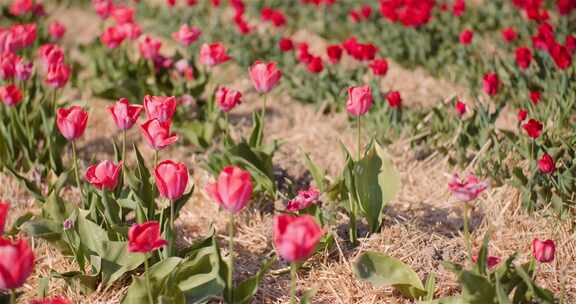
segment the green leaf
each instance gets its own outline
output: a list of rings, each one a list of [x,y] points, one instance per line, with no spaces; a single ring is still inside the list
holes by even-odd
[[[378,143],[373,143],[363,158],[354,165],[354,184],[359,205],[370,226],[371,232],[377,232],[380,226],[385,205],[394,198],[400,189],[400,176],[392,162],[386,155]]]
[[[263,118],[257,110],[253,114],[253,121],[254,125],[249,140],[249,146],[253,148],[257,148],[261,147],[263,139],[262,120]]]
[[[326,190],[325,181],[326,171],[318,167],[313,161],[310,157],[309,154],[306,153],[304,154],[305,158],[305,163],[307,168],[310,172],[320,192],[324,192]]]
[[[354,274],[361,280],[371,282],[375,287],[392,286],[405,296],[412,299],[416,299],[424,297],[427,293],[418,276],[409,266],[394,258],[380,253],[367,251],[361,254],[352,266]]]
[[[250,303],[251,299],[256,294],[259,285],[263,280],[265,275],[268,271],[276,259],[273,258],[269,260],[264,262],[263,263],[259,271],[253,276],[245,280],[238,285],[234,290],[234,303],[242,304],[246,303]]]

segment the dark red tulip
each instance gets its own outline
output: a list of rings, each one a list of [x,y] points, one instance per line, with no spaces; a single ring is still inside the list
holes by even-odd
[[[386,99],[388,103],[391,108],[397,108],[401,107],[402,102],[402,98],[399,91],[392,91],[387,94]]]
[[[522,69],[526,69],[529,67],[532,60],[532,53],[530,49],[525,47],[520,47],[515,50],[516,62],[518,66]]]
[[[527,123],[523,125],[524,130],[526,131],[529,137],[534,138],[534,139],[539,137],[543,129],[543,126],[538,120],[534,119],[530,119]]]
[[[549,174],[554,172],[556,168],[556,165],[554,160],[549,154],[545,153],[539,161],[538,159],[538,167],[541,172],[545,174]]]

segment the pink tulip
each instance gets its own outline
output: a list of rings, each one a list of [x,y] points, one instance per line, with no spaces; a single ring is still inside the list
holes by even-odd
[[[227,112],[233,109],[237,105],[241,103],[241,97],[242,97],[241,93],[235,90],[220,86],[216,93],[216,100],[218,105],[223,112]]]
[[[114,7],[111,13],[112,17],[116,22],[118,24],[133,23],[134,21],[134,9],[130,7],[122,5],[119,5]]]
[[[147,253],[158,249],[166,245],[168,241],[161,239],[160,230],[160,226],[158,222],[154,221],[150,221],[142,224],[135,224],[129,229],[128,236],[128,251],[131,252]]]
[[[162,44],[160,41],[152,39],[151,37],[147,36],[146,36],[143,41],[139,43],[139,49],[140,53],[144,59],[151,60],[155,58],[159,55],[160,47],[161,49]]]
[[[274,243],[277,253],[284,259],[290,262],[301,262],[307,259],[314,251],[324,233],[313,217],[309,215],[296,216],[284,215],[279,215],[274,218],[273,230],[274,234]]]
[[[201,35],[202,33],[200,29],[196,27],[190,26],[184,24],[180,27],[179,31],[173,33],[172,36],[175,40],[185,46],[187,46],[191,44],[197,40]]]
[[[53,297],[49,298],[46,298],[34,300],[33,300],[28,304],[72,304],[69,300],[63,297]]]
[[[363,115],[368,112],[372,105],[373,100],[372,97],[372,92],[370,86],[366,85],[367,86],[353,87],[348,88],[348,98],[346,108],[349,113],[354,116],[359,116]]]
[[[307,190],[299,191],[297,196],[293,199],[289,201],[286,207],[286,211],[294,212],[302,210],[307,208],[317,201],[319,197],[320,193],[316,188],[312,187]]]
[[[135,104],[130,104],[126,98],[121,98],[113,105],[107,106],[107,111],[111,114],[114,121],[118,128],[122,130],[127,130],[131,128],[137,120],[144,106]]]
[[[501,258],[496,256],[488,256],[486,261],[488,269],[491,269],[498,265],[501,261]],[[478,260],[478,256],[474,256],[473,255],[472,260],[475,264]]]
[[[170,160],[165,160],[158,164],[154,172],[157,188],[161,196],[174,201],[180,198],[183,194],[187,187],[189,178],[188,169],[184,163],[177,163]]]
[[[112,161],[104,160],[98,164],[90,166],[87,170],[85,174],[85,179],[91,184],[95,187],[100,190],[105,189],[112,191],[116,188],[119,173],[122,167],[122,161],[116,166]]]
[[[243,209],[246,206],[250,199],[253,189],[250,173],[234,166],[228,166],[223,169],[214,183],[209,183],[207,186],[207,191],[220,206],[232,213],[236,213]]]
[[[201,63],[210,67],[223,63],[229,60],[231,58],[227,55],[225,47],[219,43],[215,43],[213,44],[203,44],[200,51],[200,61]]]
[[[92,0],[92,4],[96,12],[102,19],[106,19],[110,16],[112,12],[114,7],[113,0]]]
[[[13,84],[9,84],[4,86],[0,87],[0,98],[5,105],[10,106],[14,106],[21,102],[23,97],[21,91],[18,87]]]
[[[112,26],[114,27],[110,27],[106,28],[104,32],[100,37],[101,42],[108,48],[110,49],[114,49],[121,45],[122,43],[126,38],[126,32],[122,30],[120,26]]]
[[[45,44],[40,46],[38,50],[38,55],[42,64],[47,71],[49,66],[63,64],[64,62],[64,52],[62,48],[55,44]]]
[[[250,77],[255,88],[257,92],[262,93],[267,93],[273,89],[278,83],[282,75],[281,71],[277,69],[275,62],[271,62],[267,63],[259,61],[257,61],[250,67],[249,71]]]
[[[138,24],[134,23],[124,23],[126,24],[121,24],[116,26],[116,30],[118,31],[119,35],[119,39],[120,44],[124,39],[136,40],[142,33],[141,27]]]
[[[156,150],[160,150],[174,143],[178,140],[178,136],[174,134],[170,133],[170,122],[161,122],[156,119],[151,119],[144,123],[145,124],[140,125],[141,131],[147,141],[152,148]]]
[[[60,40],[64,35],[66,31],[66,27],[57,21],[54,22],[49,25],[49,26],[48,30],[50,35],[53,40]]]
[[[67,140],[72,141],[77,139],[82,136],[86,128],[87,124],[88,117],[88,113],[84,111],[81,107],[77,106],[72,106],[69,108],[61,108],[57,110],[57,126],[61,133]]]
[[[468,202],[476,199],[488,186],[488,182],[481,182],[473,175],[469,175],[466,181],[461,180],[457,174],[455,174],[452,179],[452,180],[448,185],[450,190],[455,197],[459,200],[463,202]]]
[[[54,88],[61,88],[68,82],[71,72],[69,67],[65,64],[58,64],[49,66],[47,75],[45,80],[46,84]]]
[[[146,95],[144,98],[144,107],[148,120],[157,119],[162,123],[171,121],[176,109],[177,104],[175,96],[168,97],[164,96],[154,96]]]
[[[549,263],[554,260],[555,252],[555,242],[552,240],[548,240],[542,241],[536,238],[532,243],[532,254],[534,258],[538,261],[542,263]]]
[[[4,232],[7,216],[9,209],[10,206],[9,203],[0,201],[0,235],[4,234]]]
[[[6,290],[15,289],[21,287],[32,272],[35,258],[32,250],[29,246],[26,240],[22,239],[14,241],[0,238],[0,290]]]
[[[20,59],[16,61],[15,68],[15,76],[17,80],[21,81],[25,81],[29,79],[32,73],[33,65],[31,62],[25,62],[24,60]]]

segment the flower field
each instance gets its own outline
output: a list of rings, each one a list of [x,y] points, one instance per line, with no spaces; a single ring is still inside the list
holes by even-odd
[[[0,207],[0,303],[64,304],[95,303],[396,303],[465,304],[576,303],[576,126],[576,0],[16,0],[0,3]]]

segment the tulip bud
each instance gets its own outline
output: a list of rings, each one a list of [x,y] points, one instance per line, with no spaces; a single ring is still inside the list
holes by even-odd
[[[160,226],[158,222],[154,221],[150,221],[142,224],[135,224],[129,229],[128,236],[128,251],[133,252],[148,253],[158,249],[166,245],[167,243],[165,239],[161,239],[160,232]]]
[[[469,45],[472,41],[474,34],[471,30],[464,30],[460,35],[459,39],[461,44],[464,45]]]
[[[523,122],[527,117],[528,112],[526,110],[522,109],[520,109],[518,113],[518,120],[519,122]]]
[[[518,66],[522,69],[526,69],[529,67],[532,60],[532,53],[530,49],[525,47],[520,47],[515,50],[516,62]]]
[[[458,115],[459,116],[461,117],[466,113],[467,109],[466,104],[459,100],[455,102],[455,108]]]
[[[87,124],[88,117],[88,113],[84,111],[81,107],[77,106],[73,106],[69,108],[61,108],[57,110],[57,126],[61,133],[67,140],[72,141],[77,139],[82,136],[86,128]]]
[[[274,243],[277,253],[284,259],[290,262],[301,262],[307,259],[313,253],[323,234],[324,233],[313,217],[309,215],[298,216],[280,215],[274,218],[273,230],[274,234]]]
[[[339,45],[329,45],[326,50],[330,63],[334,64],[338,63],[341,59],[343,51],[342,47]]]
[[[188,170],[185,164],[181,163],[177,163],[170,160],[165,160],[158,164],[154,172],[157,188],[161,196],[174,201],[180,198],[183,194],[188,184],[189,177]]]
[[[555,252],[555,242],[552,240],[548,240],[542,241],[536,238],[532,243],[532,254],[534,258],[538,261],[542,263],[549,263],[554,260]]]
[[[391,108],[398,108],[401,106],[402,102],[402,98],[399,92],[397,91],[391,91],[393,92],[389,92],[386,97],[388,103]]]
[[[294,49],[294,45],[292,40],[289,38],[281,38],[278,43],[279,47],[282,52],[286,52],[290,51]]]
[[[207,185],[207,191],[220,206],[232,213],[236,213],[243,209],[246,206],[250,199],[253,189],[250,173],[234,166],[226,166],[221,172],[215,182]]]

